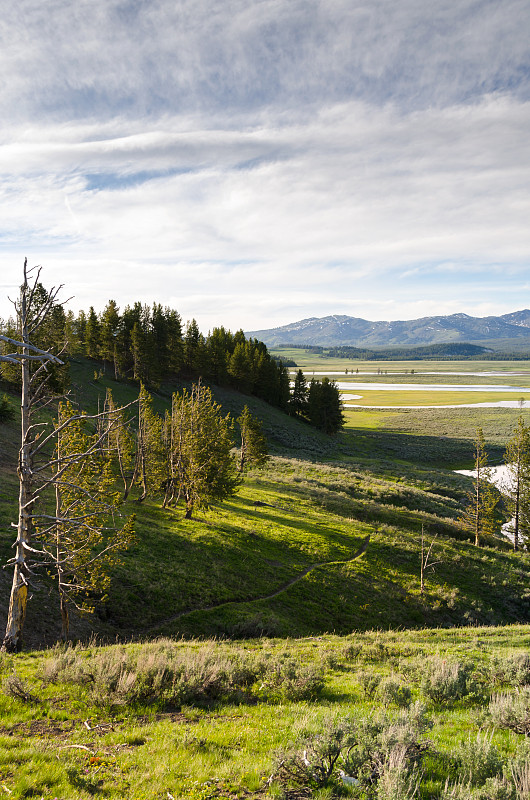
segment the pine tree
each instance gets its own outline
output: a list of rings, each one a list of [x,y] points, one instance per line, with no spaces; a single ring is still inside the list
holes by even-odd
[[[519,417],[517,426],[507,445],[504,459],[510,480],[510,485],[508,489],[508,505],[513,521],[513,550],[518,551],[522,533],[529,531],[530,525],[530,429],[525,425],[523,417]]]
[[[278,405],[278,371],[275,363],[266,352],[260,351],[255,358],[253,366],[253,372],[255,376],[255,394],[269,404],[276,406]]]
[[[299,369],[295,377],[290,400],[289,407],[290,411],[294,416],[303,418],[307,415],[308,391],[307,383],[302,369]]]
[[[239,484],[235,463],[231,453],[232,445],[231,435],[232,427],[229,416],[222,417],[220,406],[214,401],[210,390],[200,383],[193,385],[191,392],[184,390],[182,394],[173,394],[171,422],[171,463],[170,480],[173,488],[170,493],[177,503],[182,498],[185,503],[185,519],[191,519],[195,508],[208,508],[213,501],[220,501],[234,494]]]
[[[207,366],[207,373],[209,378],[217,385],[223,385],[227,383],[228,377],[230,357],[233,350],[233,338],[230,333],[224,329],[224,326],[219,328],[214,328],[206,340]]]
[[[167,454],[165,445],[162,420],[153,409],[152,397],[142,384],[139,396],[139,416],[137,438],[137,480],[141,488],[141,494],[138,500],[142,501],[148,496],[153,496],[162,492],[167,473]]]
[[[489,480],[488,459],[482,429],[478,427],[474,443],[474,467],[473,490],[467,494],[467,505],[463,512],[462,519],[465,528],[473,534],[475,546],[480,546],[483,539],[496,533],[498,528],[495,517],[495,512],[498,501],[498,496]]]
[[[67,347],[66,353],[71,357],[75,357],[83,352],[83,340],[79,333],[78,321],[72,311],[67,311],[65,318],[65,326],[64,328]]]
[[[87,357],[95,359],[100,357],[101,338],[100,323],[94,308],[91,305],[86,322],[85,333],[85,353]]]
[[[252,415],[246,404],[241,414],[237,419],[240,428],[241,442],[241,446],[238,467],[240,474],[248,466],[254,466],[259,467],[264,465],[268,459],[267,442],[263,432],[263,427],[261,421]]]
[[[233,386],[241,392],[249,392],[252,384],[252,375],[251,364],[246,351],[245,344],[239,342],[235,347],[233,352],[229,360],[228,371],[231,377]]]
[[[15,411],[14,407],[10,402],[7,396],[5,394],[0,397],[0,423],[4,423],[11,420],[15,418]]]
[[[136,445],[137,440],[131,430],[130,422],[132,421],[129,414],[123,409],[116,407],[111,390],[107,389],[104,409],[107,415],[114,419],[116,424],[109,431],[106,446],[108,451],[114,455],[120,477],[123,484],[123,502],[127,498],[136,478],[138,462],[137,458]]]
[[[104,594],[110,585],[109,568],[117,562],[119,552],[127,548],[133,536],[133,518],[131,517],[120,527],[115,527],[114,518],[120,495],[112,489],[115,483],[108,451],[102,447],[104,439],[108,437],[107,424],[103,435],[87,431],[87,423],[83,416],[76,413],[70,403],[59,405],[56,425],[54,475],[55,508],[52,517],[46,513],[33,515],[37,538],[42,541],[44,554],[48,555],[59,596],[63,641],[69,637],[70,606],[85,612],[93,612],[95,599]]]
[[[16,360],[4,360],[0,357],[0,377],[5,381],[15,386],[20,387],[22,381],[20,363]],[[0,355],[9,353],[14,349],[10,342],[21,339],[21,333],[14,319],[10,318],[3,325],[0,333],[6,338],[6,341],[0,341]],[[21,348],[16,349],[17,354],[23,352]],[[33,370],[33,365],[28,365],[30,372]]]
[[[197,372],[198,354],[201,336],[196,320],[194,319],[188,322],[184,339],[184,364],[187,374],[191,375]]]
[[[344,417],[342,411],[342,403],[339,390],[335,381],[330,381],[328,377],[324,377],[322,381],[321,390],[321,422],[320,427],[326,434],[334,434],[342,428],[344,423]]]
[[[181,318],[177,311],[171,309],[166,306],[165,311],[168,334],[167,344],[168,350],[168,370],[171,375],[179,375],[182,369],[184,357],[184,350],[182,332],[182,323]]]
[[[313,378],[310,383],[308,394],[307,412],[310,424],[330,435],[335,433],[342,428],[344,421],[344,417],[342,411],[342,403],[339,390],[335,382],[330,381],[328,377],[324,377],[321,383]]]
[[[309,385],[307,395],[307,415],[309,423],[313,426],[319,428],[321,423],[321,408],[322,398],[321,383],[314,378],[312,378]]]
[[[50,351],[61,355],[67,351],[67,331],[66,318],[62,304],[50,302],[50,294],[38,281],[33,288],[27,323],[33,345],[44,351]],[[46,369],[42,368],[40,362],[36,359],[28,363],[29,373],[35,391],[64,394],[70,383],[68,362],[64,359],[46,364]],[[2,366],[2,377],[7,381],[19,387],[22,383],[20,364],[5,362]],[[22,336],[19,319],[9,319],[3,330],[4,335],[13,339],[20,340]],[[7,352],[8,347],[6,344],[3,349]],[[22,353],[22,347],[17,352]]]
[[[109,300],[101,316],[101,322],[100,335],[101,343],[100,354],[102,359],[113,365],[114,371],[116,378],[118,373],[117,364],[117,360],[116,343],[120,322],[119,308],[114,300]]]
[[[149,351],[146,333],[141,322],[135,322],[131,332],[131,351],[133,359],[133,374],[134,380],[144,384],[149,384],[150,382],[152,363],[149,357]]]
[[[46,315],[34,340],[43,350],[48,350],[64,355],[68,350],[66,327],[66,317],[62,303],[53,303]],[[67,390],[70,384],[69,365],[67,359],[62,359],[63,363],[48,366],[47,374],[42,377],[46,384],[46,392],[62,396]],[[48,294],[42,286],[41,304],[44,309],[48,301]]]
[[[280,360],[277,366],[278,374],[278,395],[277,406],[286,412],[288,409],[290,397],[290,382],[288,370],[281,360]]]

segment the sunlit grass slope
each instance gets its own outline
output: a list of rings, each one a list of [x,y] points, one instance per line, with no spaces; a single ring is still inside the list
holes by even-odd
[[[85,636],[91,624],[105,637],[150,637],[160,634],[195,636],[302,635],[378,627],[469,624],[523,621],[529,618],[526,556],[491,548],[475,549],[467,540],[457,522],[469,482],[447,468],[469,465],[473,425],[458,438],[444,438],[427,427],[415,435],[372,428],[351,428],[331,439],[255,400],[227,390],[215,390],[225,409],[237,416],[245,402],[263,419],[274,456],[266,469],[248,474],[238,496],[186,522],[180,509],[163,511],[158,499],[128,502],[123,513],[137,513],[137,539],[115,571],[107,603],[99,605],[96,617],[83,622],[73,632]],[[13,538],[10,522],[16,519],[16,422],[1,428],[2,451],[0,505],[2,523],[0,554],[4,563],[11,554]],[[108,385],[119,402],[129,402],[136,394],[136,388],[99,375],[94,379],[94,365],[87,361],[73,365],[73,391],[85,407],[94,408]],[[58,619],[55,596],[44,586],[30,603],[26,637],[30,644],[55,639]],[[419,592],[420,542],[422,523],[429,541],[436,533],[436,570],[428,575],[425,595]],[[161,412],[167,406],[173,387],[162,387],[154,399]],[[3,570],[2,608],[7,609],[9,573]]]

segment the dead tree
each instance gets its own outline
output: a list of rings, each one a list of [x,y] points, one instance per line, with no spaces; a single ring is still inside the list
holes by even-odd
[[[108,446],[109,439],[115,435],[117,426],[121,425],[121,408],[110,414],[103,412],[90,416],[76,413],[70,403],[60,403],[56,426],[50,436],[55,442],[53,459],[49,460],[36,470],[46,476],[39,488],[42,495],[48,487],[54,489],[54,502],[40,503],[33,519],[40,550],[37,559],[47,566],[52,566],[56,581],[60,607],[63,641],[69,638],[69,607],[86,612],[94,611],[94,598],[107,590],[110,582],[107,570],[116,560],[118,552],[127,548],[132,539],[134,518],[130,517],[121,527],[115,524],[114,518],[120,498],[115,488],[115,479],[110,456],[114,454]],[[95,422],[95,433],[88,428]]]
[[[0,340],[16,349],[0,356],[1,361],[20,365],[22,377],[21,398],[21,446],[19,452],[17,471],[19,479],[19,510],[14,561],[14,570],[6,630],[3,646],[6,651],[16,651],[20,649],[27,604],[30,570],[28,559],[31,552],[32,510],[35,499],[33,489],[34,483],[33,464],[38,425],[32,424],[32,417],[37,403],[43,395],[48,364],[63,364],[59,357],[49,352],[41,350],[31,343],[30,338],[38,329],[51,309],[61,287],[51,289],[46,303],[33,315],[33,303],[40,274],[40,268],[28,269],[25,258],[23,270],[23,280],[18,301],[14,303],[18,325],[20,341],[1,335]],[[31,375],[30,364],[40,362],[38,367]],[[36,275],[30,287],[27,279],[36,271]]]
[[[46,392],[51,366],[64,364],[59,355],[38,348],[31,341],[54,307],[61,287],[53,288],[46,294],[44,302],[36,303],[36,297],[42,287],[39,283],[41,267],[29,268],[25,259],[23,271],[23,281],[18,299],[14,304],[19,334],[18,340],[0,334],[0,340],[14,351],[0,354],[0,361],[18,365],[21,369],[21,443],[18,460],[19,494],[18,522],[14,556],[10,561],[14,568],[8,615],[3,645],[4,651],[13,652],[20,651],[30,586],[34,580],[36,567],[50,564],[50,552],[47,539],[49,529],[56,531],[59,517],[61,524],[72,523],[72,519],[62,515],[62,510],[51,515],[35,511],[36,503],[43,504],[53,488],[60,485],[61,478],[73,459],[80,462],[91,457],[103,440],[107,441],[110,431],[116,424],[117,415],[104,411],[97,415],[74,414],[50,430],[51,422],[35,422],[35,412],[44,408],[55,399]],[[108,419],[99,437],[85,450],[72,455],[64,464],[55,452],[55,443],[62,430],[76,420],[97,419],[104,416]],[[49,516],[48,524],[42,522]]]
[[[436,534],[432,540],[428,550],[425,549],[424,531],[424,527],[422,524],[421,537],[421,550],[420,573],[420,594],[423,595],[425,586],[425,573],[431,568],[434,572],[434,567],[439,564],[442,563],[441,560],[435,561],[430,560],[432,550],[438,534]]]

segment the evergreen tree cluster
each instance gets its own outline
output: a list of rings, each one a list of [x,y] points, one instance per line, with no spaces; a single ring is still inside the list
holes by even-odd
[[[188,391],[173,394],[171,410],[160,416],[154,410],[151,396],[142,384],[139,395],[137,424],[132,426],[124,420],[116,430],[115,438],[107,443],[107,449],[115,454],[115,473],[123,484],[123,500],[133,488],[140,494],[135,498],[140,502],[147,497],[163,497],[163,508],[175,506],[181,501],[185,504],[185,518],[191,518],[194,508],[208,508],[211,502],[223,500],[236,492],[241,480],[240,474],[249,466],[263,466],[268,459],[266,442],[260,421],[252,416],[246,405],[237,421],[241,440],[240,456],[237,462],[233,449],[233,422],[229,414],[223,415],[221,406],[215,402],[210,389],[199,382]],[[105,408],[115,414],[116,410],[111,392],[107,390]]]
[[[383,348],[363,348],[347,345],[340,345],[328,347],[315,345],[309,345],[305,347],[301,345],[282,345],[282,347],[305,349],[309,352],[331,358],[340,358],[370,361],[380,360],[384,361],[405,360],[450,360],[480,358],[485,354],[493,352],[491,350],[479,345],[457,342],[449,342],[411,347],[403,347],[395,346]]]
[[[233,333],[223,327],[216,327],[206,336],[201,333],[194,318],[184,326],[177,310],[154,303],[152,307],[137,302],[121,311],[114,300],[110,300],[99,315],[91,305],[89,312],[65,312],[62,305],[53,303],[44,323],[33,338],[37,347],[64,355],[64,366],[48,366],[45,377],[48,390],[56,394],[64,393],[69,384],[68,357],[82,356],[102,363],[119,379],[133,380],[149,388],[157,388],[163,381],[178,378],[230,387],[246,394],[253,395],[278,408],[289,413],[330,434],[342,428],[343,419],[339,393],[335,383],[326,378],[321,381],[313,380],[307,385],[300,370],[292,389],[286,363],[272,356],[263,342],[246,336],[242,330]],[[20,369],[5,362],[2,366],[2,378],[15,385],[20,384]],[[14,319],[0,322],[0,331],[13,339],[19,337]],[[35,307],[44,306],[49,297],[46,291],[39,283]]]
[[[121,313],[115,301],[110,300],[101,314],[97,314],[93,307],[76,315],[71,312],[65,315],[61,306],[62,319],[57,321],[55,345],[67,341],[67,354],[73,356],[80,355],[103,362],[114,372],[115,377],[135,380],[149,387],[157,387],[165,380],[172,378],[201,379],[257,396],[272,405],[287,410],[289,399],[289,377],[285,364],[273,360],[265,344],[255,339],[247,339],[241,330],[234,334],[223,327],[216,327],[206,337],[201,333],[194,318],[184,327],[179,313],[175,310],[155,303],[151,308],[138,302],[126,307]]]
[[[28,318],[28,326],[33,344],[45,351],[49,351],[61,357],[67,353],[67,318],[62,304],[53,302],[51,294],[38,282],[32,294],[31,311]],[[58,364],[49,362],[44,370],[38,360],[32,361],[29,366],[30,377],[36,375],[36,381],[42,388],[41,395],[47,392],[62,394],[69,385],[69,371],[66,359],[61,359],[66,363]],[[21,385],[21,375],[20,368],[17,364],[2,362],[1,367],[1,377],[7,382],[17,386]],[[0,333],[17,341],[22,338],[18,323],[11,317],[6,321],[0,320]],[[0,354],[5,354],[12,350],[12,346],[0,341]]]
[[[527,546],[530,536],[530,428],[521,415],[507,444],[504,456],[504,465],[507,472],[502,483],[503,503],[512,520],[505,528],[512,541],[514,551]],[[479,546],[499,532],[502,517],[496,512],[502,497],[493,485],[492,468],[488,466],[488,456],[482,428],[477,428],[474,444],[474,465],[473,488],[467,495],[467,503],[462,514],[462,521],[465,528],[474,535],[475,545]]]
[[[339,389],[335,382],[326,377],[319,381],[312,378],[308,386],[305,376],[300,368],[294,379],[289,408],[291,414],[305,421],[328,434],[334,434],[343,427],[344,419]]]

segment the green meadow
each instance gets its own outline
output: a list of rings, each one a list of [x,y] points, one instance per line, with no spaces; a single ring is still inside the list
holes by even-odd
[[[448,799],[519,800],[530,754],[526,744],[530,675],[530,622],[529,557],[498,535],[476,549],[460,521],[470,481],[452,470],[472,466],[472,440],[477,426],[483,427],[492,464],[500,461],[521,409],[347,409],[345,430],[331,438],[253,398],[213,387],[218,400],[235,418],[245,403],[262,419],[272,457],[263,469],[249,471],[237,495],[185,521],[181,509],[163,510],[160,497],[128,501],[122,512],[136,514],[136,539],[114,570],[107,600],[98,604],[94,615],[75,620],[72,646],[56,645],[61,623],[53,585],[44,576],[28,607],[25,651],[0,657],[0,793],[16,798],[74,799],[157,798],[362,798],[366,800]],[[10,523],[16,519],[18,419],[0,426],[0,556],[4,564],[13,550]],[[120,403],[132,400],[138,390],[103,373],[91,362],[80,360],[73,365],[73,392],[90,411],[109,386]],[[162,413],[178,385],[165,385],[154,394],[155,406]],[[391,404],[408,393],[418,401],[432,392],[371,392],[364,397],[383,396]],[[422,532],[432,555],[421,590]],[[7,612],[10,572],[0,573],[2,612]],[[443,392],[443,403],[453,396],[479,403],[480,393]],[[359,782],[343,783],[339,770]],[[436,366],[461,371],[452,361]],[[464,362],[473,372],[482,368],[475,362]],[[501,503],[498,523],[508,517]],[[337,755],[330,770],[329,753]]]
[[[526,797],[514,787],[523,783],[528,754],[525,721],[509,700],[525,697],[529,668],[530,626],[357,632],[341,637],[331,634],[301,638],[263,638],[230,642],[217,639],[191,642],[162,639],[139,645],[98,646],[97,642],[2,658],[3,689],[0,695],[0,786],[7,796],[67,799],[117,798],[204,800],[211,798],[375,798]],[[400,770],[392,772],[384,760],[385,749],[391,741],[402,742]],[[337,757],[332,769],[318,772],[330,750]],[[346,766],[358,784],[344,784],[341,774]]]

